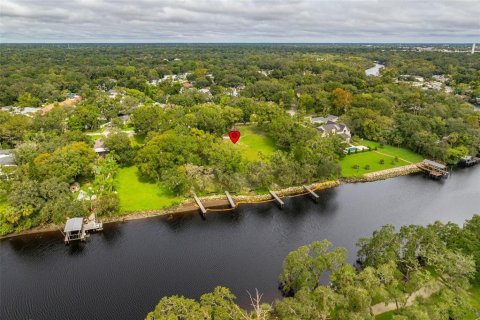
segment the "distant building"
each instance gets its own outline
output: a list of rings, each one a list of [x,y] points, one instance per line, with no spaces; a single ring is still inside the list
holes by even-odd
[[[94,151],[100,156],[105,156],[109,152],[108,148],[105,148],[105,144],[103,140],[99,139],[98,138],[95,142],[94,147]]]
[[[5,166],[15,166],[14,157],[10,150],[0,150],[0,165]]]
[[[40,111],[40,109],[38,108],[27,107],[21,108],[23,107],[5,106],[7,107],[2,107],[1,110],[5,112],[9,112],[16,115],[23,115],[31,117],[34,114]]]
[[[329,122],[329,121],[332,122],[336,123],[338,120],[338,116],[330,115],[329,115],[325,117],[312,117],[310,118],[310,122],[313,124],[325,124]]]

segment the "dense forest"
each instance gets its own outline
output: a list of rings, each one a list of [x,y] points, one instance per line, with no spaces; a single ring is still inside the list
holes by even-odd
[[[398,230],[389,224],[373,232],[372,236],[358,240],[358,267],[346,262],[347,251],[343,248],[332,248],[332,244],[326,240],[313,242],[289,253],[285,259],[279,282],[285,297],[270,304],[261,301],[261,292],[251,295],[252,304],[248,311],[235,304],[235,297],[227,288],[217,287],[213,292],[202,295],[199,301],[181,296],[164,297],[146,319],[249,319],[253,320],[284,319],[298,320],[309,319],[381,319],[375,316],[390,310],[386,319],[405,320],[409,319],[424,320],[460,320],[477,319],[480,315],[480,293],[478,289],[480,278],[480,216],[475,215],[471,220],[467,220],[462,228],[452,223],[443,224],[439,222],[426,226],[411,225],[402,227]],[[469,291],[472,283],[477,289]]]
[[[193,191],[201,195],[227,190],[239,193],[264,192],[269,188],[280,188],[338,178],[346,173],[340,162],[348,145],[339,135],[323,135],[311,122],[311,117],[333,115],[350,128],[353,142],[361,139],[406,149],[423,157],[454,165],[464,156],[478,154],[480,146],[480,115],[472,106],[480,95],[480,57],[462,52],[417,52],[391,47],[296,45],[2,45],[0,49],[0,126],[0,148],[12,153],[13,163],[0,169],[0,235],[50,223],[63,223],[66,217],[85,215],[94,212],[99,216],[123,214],[131,209],[122,209],[122,190],[117,177],[133,167],[133,179],[154,183],[171,198],[179,199]],[[252,145],[232,144],[224,138],[233,127],[248,131]],[[443,76],[440,88],[432,89],[416,85],[412,78],[423,77],[426,84],[436,76]],[[367,76],[364,70],[373,66],[375,60],[386,65],[379,76]],[[83,201],[77,201],[76,183],[84,194]],[[123,178],[128,186],[133,182]]]

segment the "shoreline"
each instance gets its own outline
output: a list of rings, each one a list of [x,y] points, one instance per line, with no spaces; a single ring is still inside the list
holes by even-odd
[[[312,191],[324,190],[334,188],[344,184],[372,182],[412,174],[422,171],[414,164],[368,173],[360,177],[341,178],[307,185]],[[193,199],[186,199],[184,202],[169,208],[155,210],[132,212],[123,215],[103,218],[102,223],[106,224],[131,221],[156,217],[191,213],[197,211],[198,207]],[[235,209],[228,206],[228,202],[225,195],[214,195],[208,196],[200,197],[207,210],[212,212],[221,211],[231,211]],[[62,230],[63,225],[49,224],[35,227],[18,233],[13,233],[2,236],[0,236],[0,240],[13,238],[28,235],[53,232]],[[231,195],[237,205],[245,205],[275,201],[270,194],[257,194],[253,195]],[[302,196],[307,194],[301,185],[277,190],[273,190],[280,198]]]

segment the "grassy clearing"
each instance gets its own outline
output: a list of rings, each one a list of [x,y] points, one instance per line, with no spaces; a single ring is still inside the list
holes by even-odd
[[[407,161],[415,163],[419,162],[423,160],[422,156],[410,150],[403,148],[396,147],[388,145],[384,145],[383,148],[380,148],[380,143],[371,141],[363,139],[358,141],[358,144],[367,146],[373,150],[377,146],[377,151],[394,157],[396,156]]]
[[[128,167],[119,169],[117,177],[117,189],[120,200],[120,208],[121,212],[127,212],[153,210],[169,207],[174,205],[180,203],[183,198],[174,195],[165,188],[163,188],[154,183],[143,181],[141,180],[136,167]]]
[[[241,150],[244,155],[246,159],[252,161],[261,159],[261,153],[268,158],[271,154],[277,150],[275,143],[272,138],[269,137],[259,129],[252,126],[242,126],[238,128],[241,133],[240,139],[236,145]]]
[[[358,177],[370,172],[373,172],[392,168],[407,165],[411,163],[400,160],[396,162],[392,162],[393,159],[384,155],[377,153],[373,151],[368,151],[366,152],[362,152],[345,156],[344,158],[340,160],[340,164],[342,169],[342,176],[347,177]],[[382,159],[385,160],[383,164],[380,163]],[[354,168],[355,164],[359,166],[358,168]],[[369,166],[368,168],[365,166]]]
[[[358,177],[368,173],[393,168],[419,162],[423,159],[423,157],[407,149],[386,145],[381,149],[378,143],[366,140],[360,140],[355,144],[360,145],[364,145],[372,149],[371,151],[361,152],[345,156],[340,162],[342,170],[342,176],[347,177]],[[395,157],[398,157],[398,161],[394,161]],[[355,164],[359,166],[358,168],[354,168]],[[383,164],[380,163],[383,158]],[[375,146],[378,149],[375,151]]]

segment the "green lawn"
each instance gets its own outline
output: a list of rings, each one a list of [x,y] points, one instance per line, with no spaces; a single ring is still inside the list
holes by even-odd
[[[275,143],[272,138],[269,137],[260,130],[252,126],[240,126],[239,130],[241,134],[240,140],[238,141],[236,145],[242,152],[247,159],[252,161],[260,159],[260,151],[264,156],[268,157],[277,150]]]
[[[383,148],[380,148],[380,144],[378,142],[368,141],[370,140],[360,139],[357,144],[366,146],[372,149],[376,147],[378,152],[384,153],[393,156],[397,156],[402,159],[415,163],[422,161],[424,158],[420,155],[410,150],[403,148],[396,147],[388,145],[384,145]]]
[[[423,159],[423,157],[407,149],[386,145],[381,149],[378,143],[366,140],[359,140],[355,145],[363,145],[372,149],[371,151],[361,152],[345,156],[340,162],[342,170],[342,176],[347,177],[358,177],[370,172],[373,172],[397,167],[419,162]],[[392,162],[396,156],[399,158],[397,162]],[[354,165],[359,165],[358,169],[353,168]],[[383,164],[380,164],[381,159],[385,160]],[[370,165],[368,169],[364,169],[366,165]],[[373,150],[377,146],[377,151]]]
[[[124,212],[141,211],[165,208],[179,203],[183,198],[175,196],[165,188],[163,188],[154,183],[142,181],[139,177],[137,167],[128,167],[119,169],[117,177],[117,189],[120,200],[120,210]]]

